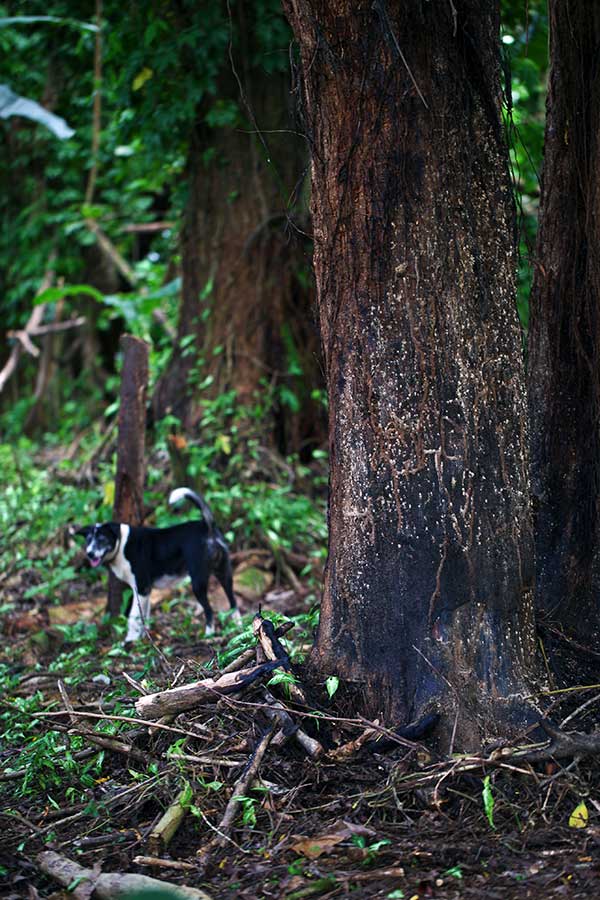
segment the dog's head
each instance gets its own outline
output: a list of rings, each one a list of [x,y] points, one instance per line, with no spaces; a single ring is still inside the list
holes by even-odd
[[[120,527],[117,523],[109,522],[111,523],[97,524],[76,529],[73,532],[74,535],[80,535],[85,537],[85,551],[89,561],[93,567],[99,566],[107,557],[112,558],[117,547],[120,535]]]

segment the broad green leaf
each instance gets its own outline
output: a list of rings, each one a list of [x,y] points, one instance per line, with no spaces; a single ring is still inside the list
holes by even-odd
[[[336,676],[331,676],[326,679],[325,685],[329,697],[332,698],[338,689],[339,685],[339,678]]]
[[[223,434],[218,434],[215,440],[215,446],[222,452],[226,455],[231,455],[231,436]]]
[[[582,800],[575,808],[572,812],[569,818],[569,827],[574,828],[587,828],[589,815],[586,804]]]
[[[114,480],[110,480],[104,484],[103,495],[103,501],[106,506],[112,507],[114,503],[115,493],[115,484]]]
[[[78,284],[76,285],[67,285],[59,287],[51,287],[41,292],[35,299],[35,305],[39,305],[54,302],[66,296],[75,296],[83,294],[91,296],[98,301],[102,302],[104,298],[102,293],[92,286],[85,284]]]
[[[153,77],[153,70],[145,66],[138,74],[134,79],[132,85],[132,90],[136,91],[140,90],[147,81]]]

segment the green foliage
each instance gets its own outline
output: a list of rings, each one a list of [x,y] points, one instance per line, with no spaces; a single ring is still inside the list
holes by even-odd
[[[35,584],[26,589],[25,600],[45,593],[51,600],[59,586],[73,579],[74,573],[72,564],[76,551],[75,546],[66,549],[61,546],[53,546],[45,555],[32,559],[31,549],[43,546],[59,529],[88,520],[92,511],[96,510],[106,517],[110,517],[110,509],[98,505],[98,491],[89,485],[74,491],[71,485],[60,481],[51,465],[41,466],[36,456],[39,449],[34,443],[23,437],[14,442],[0,444],[0,467],[3,473],[3,490],[0,496],[0,528],[3,538],[0,548],[0,567],[3,572],[26,570],[40,575]],[[68,467],[56,462],[59,471],[68,471]]]
[[[489,775],[484,777],[483,783],[482,794],[484,809],[490,828],[495,829],[494,819],[493,815],[495,803]]]
[[[95,83],[94,54],[97,25],[89,22],[90,4],[54,0],[50,8],[37,0],[19,0],[8,7],[0,1],[0,51],[4,64],[3,77],[17,94],[28,97],[68,120],[76,133],[66,141],[58,141],[46,130],[21,118],[7,120],[8,153],[0,170],[0,270],[2,274],[2,324],[7,328],[22,327],[28,318],[35,294],[52,257],[56,281],[65,280],[66,288],[53,287],[39,301],[46,303],[45,322],[54,322],[61,297],[69,314],[85,313],[94,329],[126,328],[154,343],[155,353],[166,355],[169,336],[152,315],[158,308],[172,326],[176,325],[179,284],[172,267],[178,256],[178,229],[187,196],[186,158],[192,137],[201,139],[205,159],[218,162],[221,133],[253,126],[240,96],[240,86],[231,69],[237,65],[246,80],[256,72],[281,72],[287,68],[290,33],[278,0],[256,0],[242,8],[235,4],[198,4],[186,0],[178,7],[164,1],[150,7],[135,0],[123,17],[121,6],[110,0],[103,4],[101,81]],[[134,263],[134,280],[130,290],[101,298],[97,290],[105,276],[92,221],[108,238],[115,252]],[[64,396],[93,413],[105,399],[98,390],[93,398],[77,389],[66,370],[62,386]],[[93,99],[98,90],[101,97],[101,127],[99,145],[93,159]],[[165,229],[141,240],[129,227],[166,219]],[[96,187],[91,199],[85,195],[93,166]],[[19,368],[29,378],[34,368],[25,360]],[[19,407],[22,421],[30,408],[24,400]]]
[[[325,680],[325,685],[329,698],[333,697],[337,691],[339,687],[339,678],[336,676],[330,676]]]
[[[352,843],[356,846],[364,850],[364,857],[362,861],[363,866],[371,866],[375,861],[380,851],[385,847],[390,845],[391,841],[388,839],[381,839],[372,843],[368,843],[364,835],[352,835]]]
[[[536,237],[539,196],[539,182],[543,152],[546,77],[548,65],[548,26],[546,4],[538,0],[526,4],[503,1],[502,8],[502,40],[507,78],[505,121],[508,137],[513,182],[518,209],[520,244],[518,310],[523,330],[527,332],[529,321],[529,294],[532,276],[532,259]]]
[[[323,491],[324,472],[300,464],[296,457],[289,457],[276,473],[261,477],[261,470],[265,463],[265,453],[261,443],[261,429],[265,409],[271,405],[267,394],[258,395],[254,407],[238,406],[234,390],[202,402],[203,413],[199,425],[200,437],[186,442],[187,472],[214,511],[217,521],[227,523],[226,538],[240,546],[251,546],[267,542],[276,554],[279,549],[308,548],[318,559],[324,556],[327,535]],[[157,447],[161,454],[168,453],[170,434],[180,432],[181,426],[176,417],[168,416],[157,425],[158,436]],[[179,519],[180,514],[166,506],[166,497],[156,495],[158,525],[171,524]],[[200,362],[197,367],[198,391],[205,390],[211,383],[203,375],[204,370]],[[160,473],[150,473],[150,480],[158,480]],[[247,476],[253,469],[256,473],[252,478]]]

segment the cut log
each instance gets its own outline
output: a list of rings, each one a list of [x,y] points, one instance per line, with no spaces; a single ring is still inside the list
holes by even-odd
[[[158,857],[167,847],[187,814],[192,797],[191,787],[187,785],[178,795],[165,812],[150,834],[148,840],[148,849],[153,856]]]
[[[58,882],[64,887],[68,887],[83,879],[93,883],[95,895],[102,900],[116,900],[127,897],[134,892],[149,891],[155,892],[169,890],[175,898],[190,900],[211,900],[210,896],[203,890],[185,886],[175,885],[168,882],[143,875],[133,874],[111,873],[96,874],[94,870],[80,866],[75,862],[52,851],[43,851],[36,858],[36,863],[40,870]],[[73,895],[77,895],[74,888]]]

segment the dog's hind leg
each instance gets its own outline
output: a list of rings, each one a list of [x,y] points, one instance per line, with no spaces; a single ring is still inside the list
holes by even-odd
[[[148,625],[150,610],[150,594],[140,595],[134,589],[132,602],[128,618],[128,625],[125,643],[136,641],[143,635]]]
[[[208,578],[202,574],[194,574],[192,577],[192,588],[197,601],[204,613],[206,622],[205,629],[205,635],[209,636],[214,634],[214,619],[213,612],[208,601],[207,593],[208,583]]]
[[[214,566],[213,573],[222,586],[227,596],[232,612],[232,616],[237,623],[241,625],[241,616],[237,604],[233,589],[233,580],[231,563],[228,555],[224,552]]]

